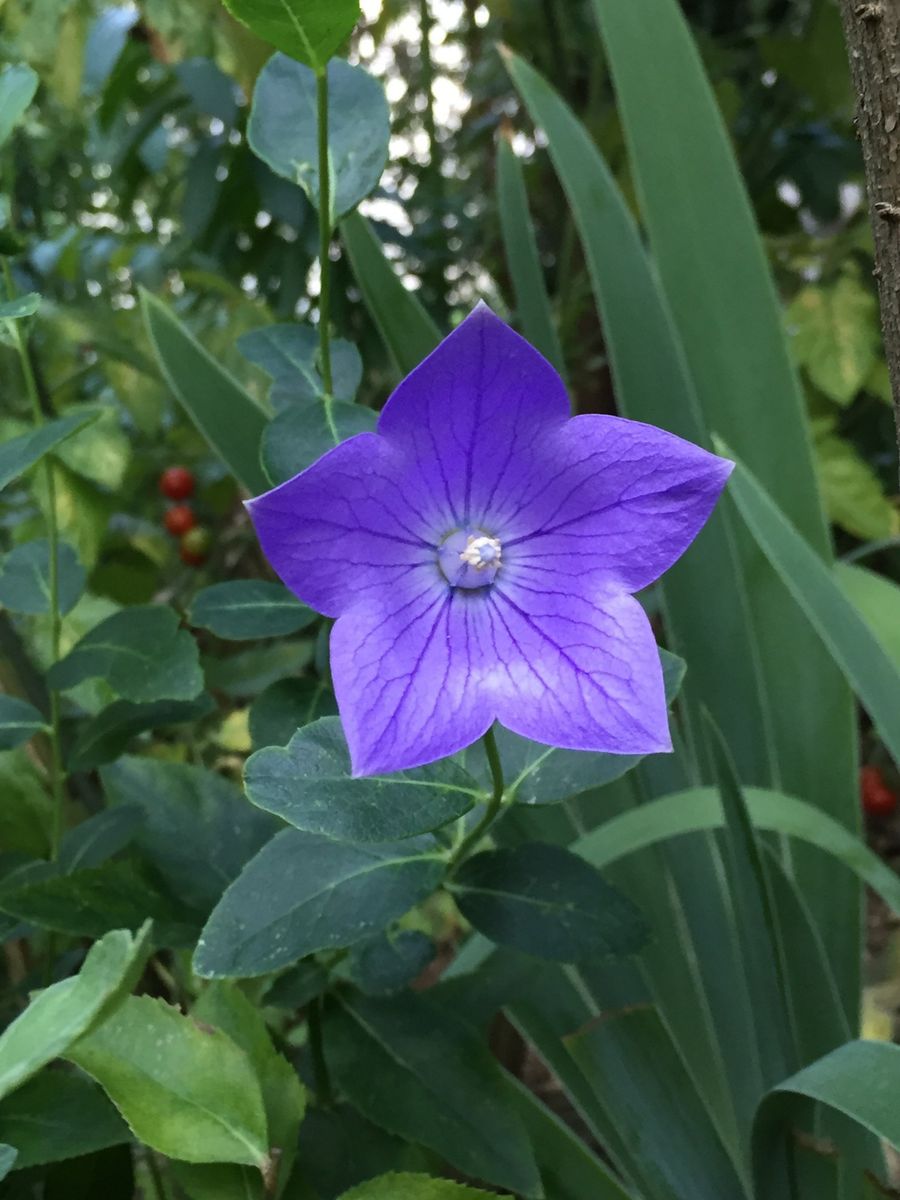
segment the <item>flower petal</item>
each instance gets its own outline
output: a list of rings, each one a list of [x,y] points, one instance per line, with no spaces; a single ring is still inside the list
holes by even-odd
[[[575,417],[556,430],[544,446],[546,475],[543,486],[521,507],[504,540],[504,563],[508,576],[534,584],[589,579],[591,586],[606,583],[634,592],[652,583],[680,557],[706,523],[731,471],[733,464],[669,433],[641,423],[614,417],[590,414]]]
[[[402,450],[424,496],[429,497],[428,518],[436,529],[495,526],[509,506],[505,499],[511,488],[516,499],[521,494],[523,466],[533,460],[533,449],[548,425],[562,425],[570,412],[564,385],[556,371],[538,352],[482,304],[400,384],[385,405],[377,430]]]
[[[331,635],[331,667],[337,700],[355,775],[369,775],[415,767],[454,753],[478,739],[494,721],[485,675],[493,669],[485,653],[490,644],[490,611],[484,595],[456,591],[434,580],[422,587],[417,584],[401,586],[390,592],[370,595],[338,620]]]
[[[346,440],[292,479],[246,504],[266,557],[285,584],[303,601],[328,616],[337,616],[369,591],[390,590],[417,574],[432,580],[436,573],[433,548],[425,538],[420,513],[406,498],[395,453],[383,437],[366,433]]]
[[[630,754],[644,754],[671,750],[661,664],[649,623],[638,601],[624,593],[605,592],[591,598],[561,590],[548,590],[504,583],[495,585],[491,593],[492,641],[488,650],[498,667],[491,681],[496,714],[501,723],[514,732],[538,742],[571,749]]]

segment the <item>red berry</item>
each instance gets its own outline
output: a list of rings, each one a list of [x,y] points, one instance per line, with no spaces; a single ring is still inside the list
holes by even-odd
[[[191,566],[200,566],[206,561],[211,543],[211,537],[209,531],[201,526],[196,526],[186,532],[181,539],[180,546],[180,554],[182,561]]]
[[[183,501],[192,495],[195,485],[193,473],[184,467],[174,466],[165,470],[159,478],[159,488],[161,493],[169,499],[175,501]]]
[[[170,534],[176,537],[181,537],[196,526],[196,520],[193,510],[187,504],[179,504],[171,507],[166,511],[164,518],[165,527]]]
[[[860,779],[863,809],[869,816],[887,816],[894,812],[898,803],[898,797],[887,785],[880,769],[874,766],[869,765],[863,767],[860,772]]]

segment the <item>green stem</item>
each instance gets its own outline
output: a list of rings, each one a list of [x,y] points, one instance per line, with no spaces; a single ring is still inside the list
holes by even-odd
[[[327,67],[317,74],[317,121],[318,143],[320,264],[319,328],[319,352],[320,366],[325,392],[331,397],[333,389],[330,346],[330,262],[329,251],[331,235],[331,180],[328,147],[328,81]]]
[[[330,1078],[324,1053],[324,1045],[322,1023],[323,997],[317,996],[309,1005],[307,1011],[307,1022],[309,1045],[316,1094],[319,1105],[328,1106],[332,1103],[332,1092]]]
[[[505,787],[501,761],[493,729],[489,729],[483,737],[483,742],[489,766],[492,782],[492,792],[487,802],[483,815],[470,832],[461,841],[452,855],[450,866],[451,870],[458,866],[468,857],[470,853],[482,840],[499,815],[503,806]]]
[[[60,658],[61,627],[58,568],[59,537],[57,520],[55,482],[52,465],[48,458],[41,464],[44,473],[47,501],[47,526],[49,551],[50,663],[54,663]],[[51,832],[51,857],[54,861],[58,856],[62,836],[64,809],[64,771],[61,748],[59,692],[49,689],[51,759],[50,776],[54,807],[53,822]],[[27,342],[22,332],[19,320],[10,321],[35,425],[40,426],[45,424],[38,389]],[[3,258],[3,272],[9,300],[15,299],[16,291],[8,260]]]

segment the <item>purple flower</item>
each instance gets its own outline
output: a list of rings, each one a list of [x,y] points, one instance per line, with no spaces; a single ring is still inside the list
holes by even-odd
[[[648,620],[633,593],[652,583],[684,552],[710,515],[733,464],[652,426],[593,413],[572,418],[562,380],[540,354],[481,304],[393,393],[380,416],[377,432],[351,437],[288,482],[248,503],[263,549],[284,583],[308,605],[337,620],[331,635],[331,663],[336,695],[356,775],[390,772],[434,761],[474,742],[496,721],[532,740],[564,748],[634,754],[671,750],[660,662]]]

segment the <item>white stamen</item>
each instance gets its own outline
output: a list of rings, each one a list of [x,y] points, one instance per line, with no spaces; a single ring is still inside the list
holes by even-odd
[[[465,550],[460,553],[460,558],[462,562],[478,570],[482,570],[488,567],[500,567],[502,548],[499,540],[493,537],[469,535]]]

